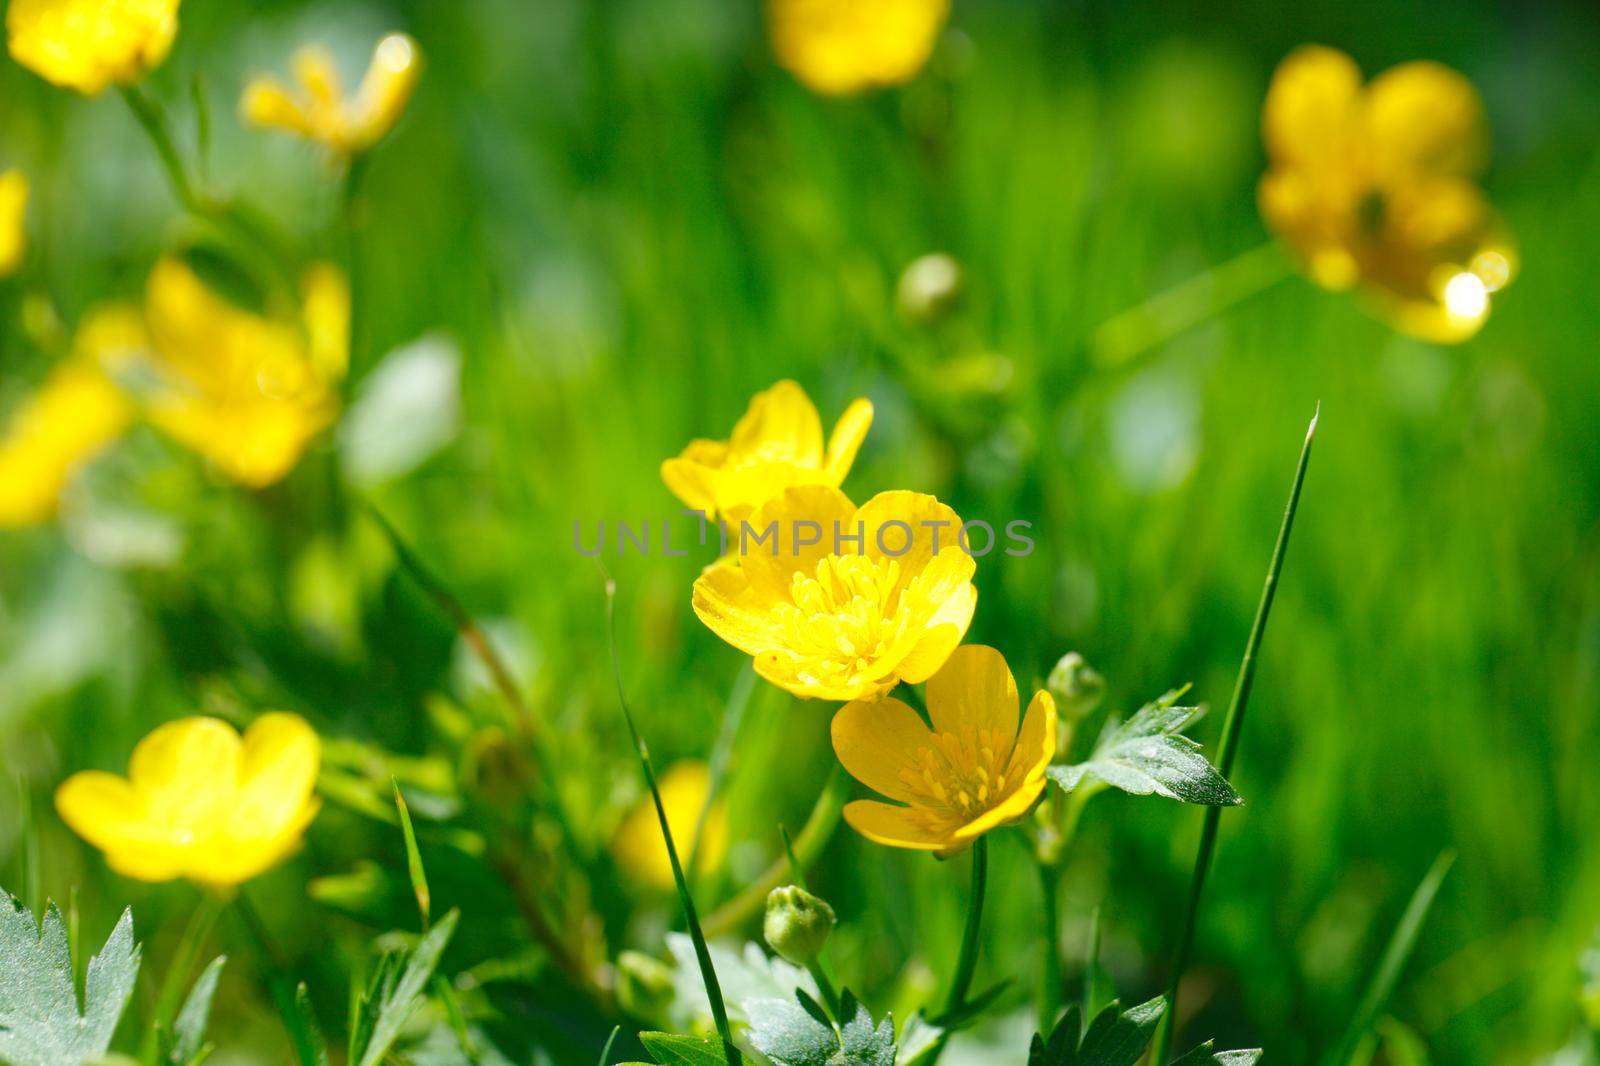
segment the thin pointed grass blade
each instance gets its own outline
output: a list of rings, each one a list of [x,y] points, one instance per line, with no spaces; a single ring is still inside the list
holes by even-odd
[[[409,876],[419,910],[422,930],[425,934],[429,930],[431,896],[408,807],[396,779],[392,779],[394,798],[405,843]]]
[[[611,1053],[614,1045],[619,1036],[621,1027],[619,1026],[614,1026],[603,1048],[598,1062],[598,1066],[609,1066]]]
[[[674,840],[646,745],[637,727],[625,694],[615,630],[616,583],[602,565],[601,571],[605,584],[607,637],[618,702],[636,751],[644,778],[653,800],[677,891],[714,1019],[727,1061],[732,1064],[742,1063],[743,1059],[734,1042],[721,989]]]
[[[1223,726],[1217,767],[1224,778],[1231,779],[1246,707],[1252,689],[1258,655],[1282,569],[1321,413],[1319,403],[1306,431],[1282,521]],[[1199,905],[1215,848],[1222,807],[1207,807],[1179,941],[1166,999],[1167,1008],[1157,1034],[1152,1063],[1156,1066],[1167,1063],[1178,1020],[1178,989],[1192,952]]]
[[[1405,964],[1413,951],[1422,926],[1455,859],[1455,851],[1447,849],[1438,856],[1416,889],[1390,939],[1379,964],[1334,1054],[1326,1061],[1329,1066],[1347,1066],[1354,1058],[1358,1049],[1390,996]]]

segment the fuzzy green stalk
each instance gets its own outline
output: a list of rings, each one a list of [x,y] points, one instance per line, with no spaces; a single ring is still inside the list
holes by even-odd
[[[1260,599],[1223,726],[1218,767],[1223,777],[1230,777],[1237,752],[1247,703],[1252,689],[1258,655],[1278,583],[1311,452],[1320,411],[1320,404],[1308,427]],[[1166,1010],[1158,1029],[1152,1063],[1161,1066],[1167,1061],[1176,1027],[1179,987],[1192,952],[1201,895],[1214,853],[1222,807],[1207,807],[1166,1002]]]
[[[836,763],[811,812],[794,842],[794,870],[803,870],[815,862],[830,839],[839,822],[849,784],[849,777],[841,764]],[[710,936],[722,935],[737,928],[763,908],[771,890],[792,881],[790,859],[785,856],[778,858],[750,885],[708,915],[704,926]]]
[[[729,1064],[743,1063],[742,1056],[733,1041],[732,1032],[720,986],[673,837],[646,743],[638,730],[625,694],[615,630],[616,584],[602,568],[605,582],[607,635],[617,698],[657,813],[660,827],[689,934],[693,943],[699,967],[716,1028],[723,1044],[724,1056]]]
[[[982,917],[987,881],[987,836],[979,836],[972,847],[972,872],[967,917],[956,966],[942,1016],[935,1022],[942,1022],[958,1014],[964,1006],[976,970]],[[929,1052],[927,1060],[928,1066],[933,1066],[941,1056],[950,1036],[950,1031],[947,1027]]]
[[[201,951],[224,908],[226,900],[210,892],[204,892],[196,906],[191,910],[189,919],[167,967],[156,1002],[151,1022],[140,1048],[139,1062],[152,1065],[158,1062],[161,1054],[160,1042],[163,1035],[170,1034],[172,1025]]]
[[[1059,899],[1060,869],[1058,865],[1041,861],[1037,864],[1040,878],[1044,924],[1042,973],[1038,999],[1039,1032],[1048,1034],[1052,1031],[1055,1018],[1061,1007],[1063,980],[1060,945],[1060,903]]]

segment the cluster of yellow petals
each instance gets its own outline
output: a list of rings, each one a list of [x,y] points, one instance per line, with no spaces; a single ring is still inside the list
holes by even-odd
[[[771,41],[777,60],[806,86],[820,93],[841,95],[908,82],[926,63],[949,14],[949,0],[768,0],[768,17]]]
[[[237,307],[209,289],[187,264],[177,259],[164,259],[151,271],[143,309],[122,305],[100,309],[84,327],[85,343],[108,370],[136,398],[146,418],[177,441],[207,458],[226,477],[247,487],[261,487],[281,479],[292,469],[312,439],[333,421],[338,411],[338,387],[348,367],[349,293],[343,274],[326,263],[311,267],[303,277],[299,314],[275,317]]]
[[[1023,819],[1044,790],[1046,769],[1055,755],[1057,729],[1055,704],[1047,691],[1037,691],[1019,725],[1019,701],[1016,683],[1001,653],[987,646],[969,645],[956,650],[926,684],[929,725],[909,707],[894,698],[853,702],[840,709],[832,723],[832,739],[837,756],[853,777],[895,803],[864,799],[847,804],[843,811],[846,821],[866,838],[889,846],[934,851],[944,858],[965,849],[987,831]]]
[[[21,170],[11,169],[0,174],[0,278],[9,277],[21,265],[27,249],[25,217],[30,185]]]
[[[260,716],[241,737],[231,725],[210,717],[189,717],[160,726],[138,743],[131,757],[126,778],[105,771],[80,771],[62,784],[56,793],[56,807],[67,824],[88,842],[103,851],[111,868],[129,877],[155,882],[184,878],[217,889],[237,885],[269,869],[294,851],[320,806],[314,790],[320,766],[320,740],[308,724],[295,715],[277,712]]]
[[[391,33],[379,41],[368,69],[354,95],[346,94],[332,57],[323,47],[309,46],[298,51],[292,60],[297,89],[292,89],[273,77],[260,77],[249,83],[240,102],[244,120],[257,127],[282,129],[322,144],[340,155],[351,156],[368,149],[384,137],[400,118],[411,96],[421,70],[420,52],[415,41],[404,33]]]
[[[112,85],[132,85],[166,59],[177,30],[179,0],[11,0],[6,20],[10,53],[16,61],[52,83],[90,96]]]
[[[668,488],[689,507],[734,523],[748,516],[763,503],[793,486],[820,485],[837,488],[847,475],[873,420],[873,405],[863,397],[854,401],[839,419],[824,448],[821,420],[815,406],[798,383],[784,379],[753,398],[727,441],[694,439],[679,456],[662,462],[661,475]]]
[[[921,682],[934,673],[962,640],[976,608],[975,559],[959,545],[960,518],[931,495],[902,491],[879,493],[858,510],[838,489],[823,485],[794,487],[758,508],[746,523],[750,537],[735,531],[731,554],[695,580],[692,606],[702,621],[723,639],[753,657],[757,674],[800,697],[842,700],[878,698],[900,681]]]
[[[726,804],[718,798],[706,812],[702,830],[701,816],[711,789],[710,769],[703,761],[685,760],[674,763],[658,778],[658,788],[672,836],[686,870],[693,854],[697,871],[717,870],[725,857],[729,840]],[[671,890],[675,883],[653,798],[647,795],[627,812],[611,839],[610,850],[618,865],[633,881],[664,891]]]
[[[60,497],[73,474],[123,434],[131,419],[131,406],[93,361],[75,356],[56,368],[33,395],[13,414],[0,434],[0,528],[15,528],[43,522],[55,515]]]
[[[1400,330],[1427,340],[1450,344],[1472,336],[1487,318],[1491,294],[1507,284],[1515,270],[1515,256],[1496,216],[1475,181],[1486,159],[1488,137],[1481,101],[1465,77],[1435,62],[1402,63],[1365,84],[1357,64],[1341,51],[1308,45],[1287,56],[1275,73],[1263,111],[1263,129],[1270,165],[1259,186],[1260,207],[1268,224],[1301,259],[1310,278],[1328,289],[1341,290],[1359,286]]]

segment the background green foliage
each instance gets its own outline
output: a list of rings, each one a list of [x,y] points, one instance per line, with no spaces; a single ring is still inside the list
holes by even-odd
[[[295,44],[325,38],[353,73],[381,31],[408,29],[429,61],[409,116],[367,172],[353,390],[389,350],[431,333],[462,352],[460,431],[419,469],[366,490],[508,650],[551,746],[561,792],[596,855],[641,786],[606,673],[601,580],[572,550],[572,524],[676,515],[655,467],[691,437],[724,434],[754,392],[787,375],[803,382],[830,422],[856,394],[873,398],[878,418],[846,489],[933,491],[967,517],[1034,522],[1037,553],[980,560],[974,639],[1001,647],[1025,685],[1074,648],[1105,674],[1122,713],[1186,680],[1212,706],[1226,702],[1304,426],[1319,399],[1323,423],[1233,782],[1247,806],[1227,813],[1199,934],[1184,1037],[1266,1048],[1272,1063],[1307,1063],[1335,1042],[1410,891],[1443,846],[1460,853],[1390,1006],[1446,1062],[1528,1061],[1566,1044],[1576,1025],[1577,959],[1600,918],[1600,524],[1600,314],[1591,247],[1600,228],[1600,28],[1589,5],[958,2],[931,69],[909,88],[842,102],[814,98],[772,65],[754,8],[715,0],[232,4],[187,0],[175,54],[149,85],[172,108],[192,152],[192,75],[201,76],[213,115],[212,181],[261,205],[309,249],[338,257],[336,181],[311,149],[240,129],[231,109],[249,73],[283,69]],[[593,1061],[612,1025],[532,952],[505,889],[449,842],[456,757],[428,722],[445,702],[491,717],[497,700],[447,622],[406,578],[340,481],[331,442],[310,455],[287,483],[253,497],[210,482],[200,467],[145,431],[96,468],[88,513],[155,515],[168,550],[131,559],[80,525],[0,537],[0,763],[24,788],[0,795],[0,871],[41,898],[78,892],[85,942],[99,943],[128,903],[149,960],[171,951],[195,890],[116,879],[50,812],[50,790],[71,770],[122,767],[133,742],[154,724],[198,709],[239,717],[271,705],[303,712],[323,734],[401,753],[437,913],[465,912],[442,966],[500,1011],[495,1038],[514,1060]],[[1447,61],[1481,86],[1496,134],[1489,190],[1519,241],[1524,268],[1478,339],[1452,350],[1412,342],[1296,276],[1120,368],[1097,367],[1085,341],[1107,316],[1259,245],[1257,108],[1275,61],[1307,40],[1349,49],[1369,73],[1413,57]],[[71,98],[6,63],[0,71],[0,163],[25,167],[34,183],[32,276],[6,286],[0,403],[15,402],[49,358],[22,331],[24,288],[44,287],[69,325],[106,293],[136,293],[153,258],[189,233],[121,100]],[[1103,906],[1104,962],[1126,1003],[1163,988],[1201,813],[1162,801],[1110,794],[1091,805],[1065,874],[1067,975],[1080,973],[1090,911]],[[249,889],[332,1031],[375,931],[416,926],[399,831],[331,802],[302,854]],[[902,1019],[949,975],[959,930],[965,870],[838,833],[810,880],[842,918],[829,950],[838,973],[873,1009]],[[658,764],[707,753],[740,658],[695,622],[687,601],[702,553],[614,559],[625,673]],[[697,887],[709,908],[780,851],[775,823],[799,824],[829,770],[828,707],[761,687],[734,752],[731,858]],[[1038,884],[1018,838],[995,840],[983,975],[1037,973]],[[240,927],[225,919],[217,935],[232,946],[216,1004],[219,1053],[283,1061],[287,1049]],[[610,945],[658,952],[677,911],[595,859],[594,902]],[[949,251],[967,270],[966,302],[937,327],[908,325],[893,305],[898,272],[931,250]],[[1005,1037],[1021,1061],[1027,1011]],[[1216,715],[1191,733],[1214,743]]]

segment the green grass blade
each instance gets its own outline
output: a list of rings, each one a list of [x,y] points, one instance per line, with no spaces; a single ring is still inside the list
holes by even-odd
[[[742,1056],[734,1044],[723,996],[674,840],[646,744],[637,727],[625,694],[615,630],[616,583],[601,567],[605,582],[607,637],[618,702],[636,751],[644,778],[654,803],[678,894],[718,1033],[723,1044],[724,1055],[729,1063],[742,1063]]]
[[[392,779],[394,798],[405,843],[409,876],[419,910],[422,932],[426,933],[429,929],[431,898],[425,870],[420,855],[409,810],[397,781]]]
[[[1224,778],[1230,777],[1239,742],[1245,711],[1253,685],[1257,659],[1280,576],[1309,461],[1320,414],[1320,403],[1306,431],[1284,515],[1233,693],[1224,721],[1217,766]],[[1213,856],[1222,807],[1208,807],[1205,815],[1181,933],[1167,995],[1167,1009],[1159,1030],[1151,1062],[1157,1066],[1167,1061],[1178,1020],[1178,989],[1192,951],[1200,900]]]
[[[1423,924],[1433,904],[1444,879],[1455,860],[1454,851],[1446,850],[1438,856],[1416,889],[1390,939],[1379,964],[1334,1054],[1326,1061],[1331,1066],[1347,1066],[1352,1060],[1393,991],[1401,971],[1413,950]]]

